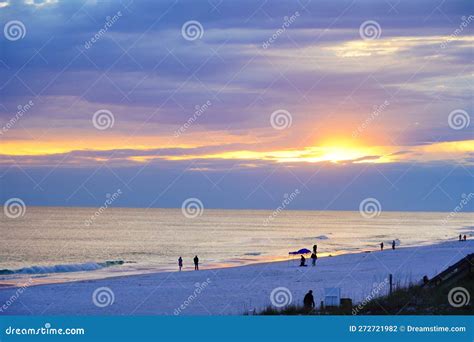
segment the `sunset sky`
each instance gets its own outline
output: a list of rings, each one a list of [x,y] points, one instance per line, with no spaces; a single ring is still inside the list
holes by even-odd
[[[116,206],[179,207],[187,197],[198,197],[208,208],[275,208],[287,194],[299,189],[302,193],[291,205],[291,209],[333,209],[356,210],[363,198],[376,197],[386,210],[452,210],[466,194],[474,192],[473,69],[474,14],[472,1],[401,0],[311,1],[74,1],[0,1],[0,127],[0,200],[18,196],[31,205],[99,206],[109,194],[121,189],[123,193]],[[20,21],[20,37],[11,37],[6,28],[13,21]]]

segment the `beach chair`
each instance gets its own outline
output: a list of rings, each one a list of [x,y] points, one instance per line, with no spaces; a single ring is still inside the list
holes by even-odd
[[[324,300],[324,304],[326,307],[331,306],[339,306],[340,304],[341,290],[340,288],[324,288],[324,293],[325,295]]]

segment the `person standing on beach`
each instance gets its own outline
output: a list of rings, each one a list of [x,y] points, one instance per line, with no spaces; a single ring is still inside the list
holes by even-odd
[[[314,244],[313,247],[313,253],[316,254],[317,252],[317,244]]]
[[[467,242],[467,236],[465,234],[463,238],[465,242],[466,240]]]
[[[183,262],[181,255],[178,259],[178,261],[179,271],[180,271],[182,270]]]
[[[459,234],[459,241],[462,241],[462,236],[463,235]]]
[[[199,259],[197,255],[196,255],[193,260],[194,262],[195,270],[199,270]]]
[[[395,250],[395,246],[396,244],[394,239],[392,242],[392,250]]]
[[[312,266],[315,266],[316,260],[317,259],[317,255],[313,252],[311,256],[312,262]]]
[[[384,243],[382,241],[380,244],[381,251],[383,251],[384,247]]]
[[[309,290],[309,291],[304,297],[303,301],[305,309],[310,310],[312,310],[315,306],[314,298],[312,294],[312,290]]]

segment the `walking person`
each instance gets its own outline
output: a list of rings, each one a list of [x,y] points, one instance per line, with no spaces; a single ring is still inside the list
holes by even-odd
[[[396,244],[394,239],[392,242],[392,250],[395,250],[395,246]]]
[[[178,259],[179,272],[180,270],[181,272],[183,265],[183,261],[181,255]]]
[[[313,252],[311,255],[312,262],[312,266],[316,266],[315,265],[317,259],[317,255]]]
[[[199,270],[199,259],[197,255],[196,255],[193,260],[194,262],[194,268],[195,270]]]
[[[304,306],[304,308],[308,310],[309,311],[311,311],[315,306],[314,298],[312,294],[312,290],[308,290],[310,291],[305,295],[303,300]]]

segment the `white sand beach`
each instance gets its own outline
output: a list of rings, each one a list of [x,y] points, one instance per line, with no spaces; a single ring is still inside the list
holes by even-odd
[[[265,263],[245,266],[206,270],[206,265],[202,265],[200,271],[169,272],[117,277],[105,279],[33,286],[28,286],[19,291],[19,288],[5,288],[0,290],[0,315],[204,315],[241,315],[254,309],[258,311],[271,304],[271,294],[274,289],[282,287],[289,291],[279,289],[273,298],[277,301],[288,302],[301,305],[303,296],[309,289],[313,290],[317,306],[323,298],[325,287],[340,287],[342,297],[352,298],[354,302],[362,301],[375,287],[379,288],[377,294],[382,295],[388,292],[388,285],[383,284],[389,273],[393,274],[395,284],[406,285],[410,282],[419,282],[425,274],[430,278],[467,255],[474,252],[474,240],[463,242],[451,241],[435,245],[389,249],[367,253],[350,254],[319,258],[315,267],[298,267],[298,261]]]

